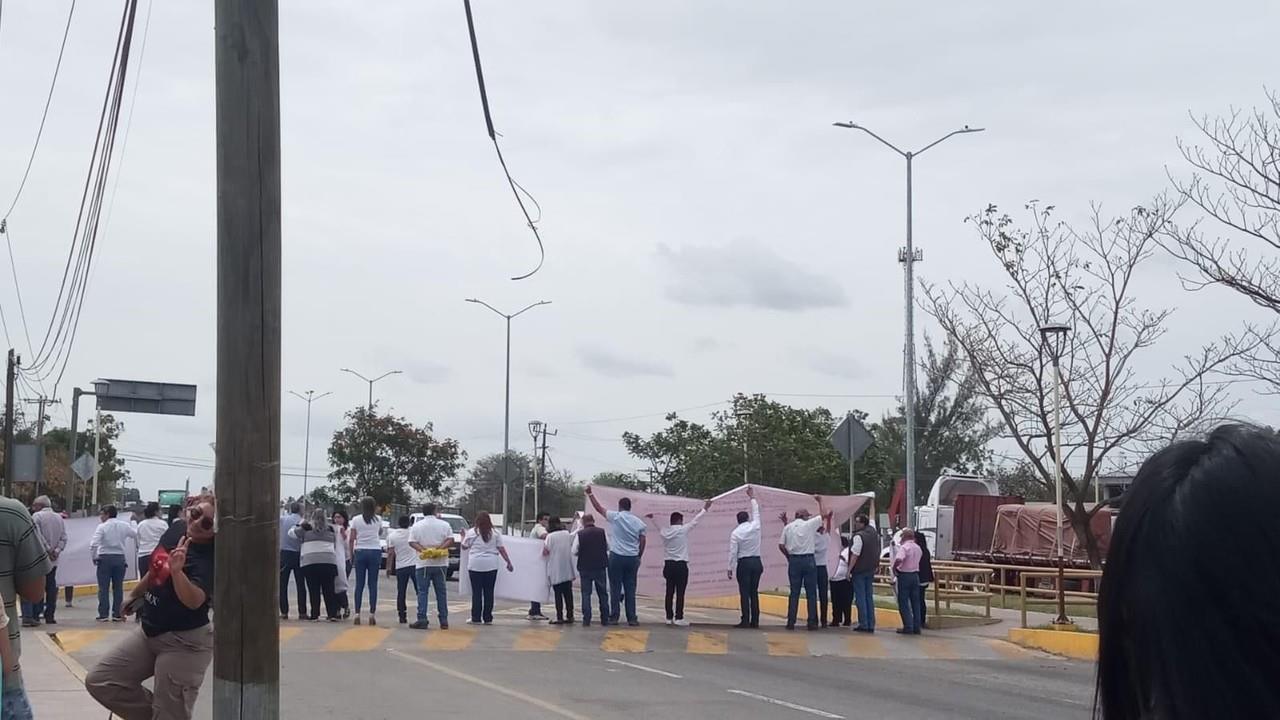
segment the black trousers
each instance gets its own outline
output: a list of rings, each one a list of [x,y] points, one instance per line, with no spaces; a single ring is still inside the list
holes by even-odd
[[[552,586],[555,601],[557,621],[565,622],[566,616],[569,623],[574,623],[573,581],[569,580]]]
[[[758,626],[760,614],[759,593],[759,587],[763,571],[762,559],[758,556],[738,558],[736,570],[737,580],[740,596],[741,622],[753,626]]]
[[[928,603],[928,583],[921,583],[920,590],[920,624],[923,628],[926,624],[926,619]]]
[[[666,581],[665,603],[666,619],[683,620],[685,597],[689,574],[687,561],[668,560],[664,561],[663,576]],[[674,615],[673,612],[673,598],[674,600]]]
[[[831,614],[831,623],[832,627],[840,625],[850,626],[852,622],[853,588],[851,578],[843,580],[834,580],[830,582],[831,603],[832,607]]]
[[[334,618],[339,617],[339,608],[334,588],[337,571],[336,564],[314,564],[299,568],[305,580],[310,602],[311,610],[310,619],[319,619],[321,598],[323,598],[327,617]],[[304,617],[304,613],[300,613],[299,618]]]
[[[300,552],[291,550],[280,550],[279,610],[282,616],[288,615],[289,611],[288,590],[288,582],[291,572],[295,583],[299,618],[307,616],[305,581],[300,566]]]
[[[408,586],[411,581],[414,588],[414,593],[416,598],[418,591],[418,587],[415,567],[408,567],[404,568],[397,568],[394,572],[397,585],[396,606],[399,619],[403,620],[407,620],[407,614],[406,595]]]
[[[816,565],[817,575],[818,600],[819,608],[819,618],[821,626],[825,627],[828,623],[829,592],[828,569],[825,563],[826,559],[825,557]]]
[[[482,622],[489,623],[493,622],[494,591],[498,570],[480,571],[468,570],[472,594],[471,619],[474,624],[478,624]]]

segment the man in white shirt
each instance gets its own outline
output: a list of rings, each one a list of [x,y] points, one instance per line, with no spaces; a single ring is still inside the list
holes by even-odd
[[[106,519],[96,528],[90,544],[90,553],[97,567],[98,595],[98,622],[120,622],[124,620],[122,613],[123,599],[123,584],[127,566],[126,559],[127,554],[126,543],[137,538],[137,530],[132,524],[119,518],[116,506],[108,505],[103,510]]]
[[[711,506],[712,502],[709,498],[688,525],[683,523],[683,513],[673,511],[670,516],[670,525],[665,529],[658,526],[652,513],[646,515],[658,530],[664,544],[664,558],[663,577],[666,582],[665,595],[666,624],[686,627],[690,624],[682,618],[689,573],[688,568],[689,555],[688,546],[688,534],[697,524]]]
[[[538,514],[535,524],[532,528],[530,533],[530,537],[535,540],[544,541],[548,535],[548,527],[550,519],[549,513],[542,512]],[[527,619],[533,621],[544,621],[549,619],[543,615],[540,602],[531,602],[528,614]]]
[[[822,524],[817,530],[814,545],[817,585],[820,627],[826,628],[828,624],[829,597],[828,592],[829,574],[828,559],[831,518],[827,516]]]
[[[750,500],[751,512],[740,511],[737,515],[738,526],[733,530],[730,537],[728,578],[733,580],[736,569],[740,599],[741,621],[735,628],[757,628],[759,624],[760,607],[759,602],[759,585],[763,570],[761,555],[761,521],[758,501],[754,497],[753,487],[748,485],[745,492]]]
[[[787,630],[794,630],[797,618],[800,594],[802,586],[806,596],[808,609],[807,626],[810,631],[818,629],[817,586],[817,574],[815,558],[815,537],[819,528],[823,523],[825,513],[820,495],[813,495],[818,505],[818,515],[811,517],[807,508],[800,508],[795,514],[795,519],[786,525],[780,538],[779,549],[788,560],[788,573],[790,589],[787,624]],[[780,518],[786,523],[786,513],[781,513]]]
[[[430,626],[427,618],[429,585],[434,585],[440,629],[448,629],[448,609],[445,583],[449,560],[448,549],[454,542],[452,526],[437,516],[437,506],[433,503],[427,503],[423,508],[424,517],[412,526],[409,532],[409,545],[418,555],[415,565],[417,592],[417,619],[409,628],[426,630]]]

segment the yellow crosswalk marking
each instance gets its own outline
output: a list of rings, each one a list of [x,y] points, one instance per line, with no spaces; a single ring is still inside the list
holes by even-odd
[[[881,640],[868,633],[854,633],[846,640],[849,653],[855,657],[882,658],[887,657],[887,653]]]
[[[645,651],[648,642],[649,632],[642,630],[612,630],[607,632],[600,646],[602,651],[616,653],[640,653]]]
[[[281,645],[286,643],[301,634],[302,634],[303,629],[299,627],[280,626],[279,629],[279,641]]]
[[[422,643],[423,647],[430,650],[463,650],[469,648],[474,640],[476,634],[474,630],[462,628],[464,629],[438,630],[429,630]]]
[[[935,637],[925,636],[920,636],[915,639],[921,646],[927,656],[933,659],[958,659],[959,656],[953,643],[947,640]]]
[[[63,630],[54,634],[55,642],[67,653],[74,653],[84,649],[105,638],[112,632],[103,630]]]
[[[380,646],[391,633],[391,630],[374,627],[354,627],[343,632],[331,641],[323,648],[327,651],[348,652],[356,652],[373,650]]]
[[[561,632],[548,630],[524,630],[519,633],[512,648],[517,651],[548,651],[555,650],[563,636]]]
[[[686,651],[692,654],[703,654],[722,655],[727,653],[727,633],[719,632],[690,632],[687,640]]]
[[[792,657],[808,655],[807,639],[803,636],[791,632],[785,633],[766,633],[766,640],[769,656],[785,656]]]

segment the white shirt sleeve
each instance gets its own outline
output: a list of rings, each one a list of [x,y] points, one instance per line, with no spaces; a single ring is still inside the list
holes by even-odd
[[[579,554],[579,538],[577,532],[572,533],[572,540],[571,553],[576,556]]]
[[[101,543],[103,536],[103,529],[105,526],[105,522],[96,527],[91,539],[90,548],[90,552],[91,558],[96,558],[98,554],[98,549]]]
[[[693,528],[706,513],[706,508],[700,510],[688,524],[686,532],[693,529]]]
[[[729,571],[735,570],[739,552],[739,539],[736,533],[731,533],[729,548]]]
[[[751,509],[750,530],[758,530],[761,526],[761,521],[758,501],[754,497],[751,500]]]
[[[863,543],[862,539],[860,535],[855,534],[853,537],[848,550],[851,556],[856,556],[861,555]]]

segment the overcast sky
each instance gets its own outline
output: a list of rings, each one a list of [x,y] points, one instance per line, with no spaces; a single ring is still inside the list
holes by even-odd
[[[902,282],[896,255],[905,225],[903,161],[862,133],[831,128],[832,121],[856,120],[903,146],[918,147],[963,124],[988,128],[933,149],[915,163],[916,233],[924,279],[995,281],[997,268],[962,218],[992,202],[1013,209],[1032,198],[1057,205],[1066,220],[1082,220],[1093,201],[1119,214],[1166,188],[1166,167],[1181,172],[1175,141],[1194,132],[1187,115],[1256,105],[1277,80],[1274,43],[1280,8],[1272,2],[1047,3],[689,2],[475,2],[475,13],[494,118],[514,175],[542,203],[547,265],[529,280],[511,282],[538,259],[485,135],[461,2],[281,2],[285,390],[334,392],[313,407],[311,469],[322,474],[328,439],[346,411],[366,400],[366,385],[338,370],[348,366],[369,375],[402,369],[375,389],[381,405],[460,440],[472,458],[502,449],[503,320],[463,298],[476,296],[508,311],[549,299],[513,323],[512,438],[518,449],[530,444],[525,422],[539,417],[561,432],[552,442],[554,463],[585,479],[597,471],[636,469],[617,439],[622,430],[655,431],[669,409],[702,420],[736,392],[765,392],[796,404],[884,412],[901,388]],[[121,451],[211,465],[215,400],[215,208],[212,2],[157,2],[130,82],[140,82],[126,144],[117,148],[118,190],[105,213],[84,315],[59,398],[101,376],[198,384],[197,417],[126,416]],[[28,321],[38,346],[55,303],[114,45],[120,2],[79,3],[45,133],[24,195],[8,221]],[[6,208],[21,176],[49,86],[69,0],[5,2],[0,40],[0,200]],[[1226,293],[1183,294],[1173,264],[1162,258],[1144,280],[1143,303],[1179,306],[1163,349],[1173,358],[1255,311]],[[282,435],[285,495],[301,492],[305,404],[285,395]],[[211,483],[211,470],[132,463],[127,464],[146,498],[160,488]],[[8,268],[0,269],[0,297],[13,345],[29,357]],[[1248,418],[1280,424],[1275,407],[1237,385]]]

